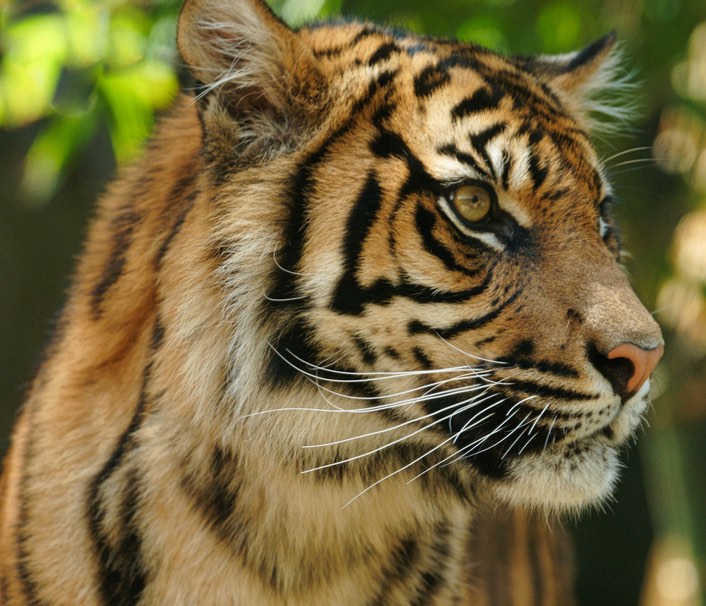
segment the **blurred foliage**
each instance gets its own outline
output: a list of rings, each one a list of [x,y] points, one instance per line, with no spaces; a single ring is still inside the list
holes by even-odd
[[[92,137],[101,122],[107,123],[115,156],[119,164],[133,159],[151,129],[155,112],[169,106],[178,89],[174,44],[177,2],[169,1],[137,4],[123,1],[62,0],[53,3],[11,2],[3,8],[1,41],[2,59],[0,66],[0,126],[17,127],[42,119],[46,122],[27,154],[22,188],[30,199],[45,201],[54,193],[72,158]]]
[[[347,0],[271,0],[272,7],[293,26],[314,18],[343,14],[369,18],[425,33],[471,40],[508,54],[559,53],[579,48],[613,29],[617,30],[639,75],[643,118],[610,147],[600,144],[624,203],[620,209],[629,249],[634,253],[633,281],[648,305],[657,300],[658,317],[667,330],[667,354],[655,382],[661,392],[652,420],[653,429],[640,443],[644,474],[629,466],[612,527],[590,520],[578,531],[580,570],[590,569],[596,577],[580,578],[581,603],[624,606],[636,603],[640,592],[643,606],[696,606],[706,573],[706,473],[702,464],[706,441],[706,1],[698,0]],[[173,45],[180,0],[0,0],[0,143],[20,133],[22,143],[21,198],[36,206],[62,198],[62,184],[72,182],[71,197],[79,188],[71,170],[79,162],[85,175],[86,154],[106,132],[117,165],[134,160],[158,113],[169,106],[178,89],[183,69]],[[622,575],[609,588],[593,579],[610,579],[617,567]],[[655,538],[648,556],[651,532]]]

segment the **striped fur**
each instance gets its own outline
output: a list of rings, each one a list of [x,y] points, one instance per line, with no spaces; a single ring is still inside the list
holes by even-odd
[[[634,295],[619,266],[620,246],[608,209],[612,194],[587,133],[614,64],[612,36],[570,56],[505,58],[473,45],[413,36],[364,23],[322,24],[291,31],[258,0],[187,0],[179,22],[179,49],[200,85],[196,96],[182,98],[158,129],[140,162],[123,173],[102,199],[55,338],[20,415],[3,475],[0,523],[0,601],[9,606],[76,605],[571,604],[571,561],[562,533],[544,521],[545,515],[576,511],[607,498],[617,475],[617,452],[640,421],[649,386],[627,394],[618,370],[606,371],[605,352],[625,341],[647,348],[661,344],[660,331]],[[486,192],[490,206],[484,221],[468,223],[453,204],[460,188],[470,184]]]

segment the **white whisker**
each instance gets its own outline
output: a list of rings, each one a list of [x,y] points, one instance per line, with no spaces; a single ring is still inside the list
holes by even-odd
[[[521,432],[520,433],[517,437],[510,445],[501,456],[501,460],[506,458],[506,457],[510,451],[512,449],[522,436],[527,430],[526,429]],[[520,428],[522,424],[521,422],[513,432]]]
[[[346,459],[325,464],[300,472],[303,474],[314,472],[323,469],[341,465],[369,456],[385,449],[393,445],[408,439],[446,420],[455,413],[451,413],[451,415],[447,415],[414,431],[391,442],[385,444],[370,451],[350,457]],[[402,423],[394,427],[385,429],[385,431],[394,430],[409,424],[419,422],[437,415],[442,412],[465,405],[472,401],[475,398],[471,398],[464,402],[454,404],[429,414]],[[314,448],[334,445],[334,444],[357,439],[356,437],[326,444],[304,446],[304,448]],[[378,433],[384,433],[381,429],[368,435],[374,435]],[[446,442],[452,438],[449,438]]]
[[[306,298],[304,295],[300,296],[285,298],[275,298],[270,296],[266,293],[263,293],[263,297],[267,300],[271,302],[288,302],[302,300]]]
[[[641,152],[649,151],[651,154],[652,146],[640,146],[632,148],[613,154],[607,158],[602,160],[603,165],[608,166],[610,162],[622,156],[634,153]]]
[[[434,452],[445,445],[450,439],[450,437],[411,462],[383,477],[373,483],[357,494],[343,506],[343,508],[347,507],[354,501],[361,496],[379,484],[414,465]]]
[[[536,425],[539,420],[544,414],[548,408],[549,407],[549,403],[547,403],[535,420],[530,429],[530,433],[531,435],[534,430]]]
[[[273,250],[272,254],[274,262],[278,269],[288,274],[296,276],[304,276],[305,274],[288,269],[283,267],[279,262],[277,258],[277,250]]]
[[[464,350],[453,344],[443,337],[437,332],[435,335],[447,345],[456,351],[464,355],[473,359],[492,364],[503,365],[507,365],[507,362],[488,359],[470,353]]]
[[[553,428],[558,416],[557,412],[552,420],[548,430],[547,429],[547,434],[543,448],[543,452],[545,452],[548,444],[549,438],[553,429]]]

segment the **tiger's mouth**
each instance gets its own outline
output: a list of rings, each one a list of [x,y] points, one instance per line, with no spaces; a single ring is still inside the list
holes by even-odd
[[[650,380],[648,379],[637,392],[623,403],[614,418],[603,428],[602,433],[609,441],[612,445],[621,446],[632,436],[643,421],[644,415],[650,404]]]
[[[644,414],[650,404],[650,384],[649,379],[632,397],[621,403],[616,411],[607,422],[590,431],[552,445],[545,449],[517,456],[508,462],[504,478],[495,484],[495,494],[503,501],[511,505],[553,512],[557,514],[574,513],[602,502],[612,494],[619,475],[619,453],[643,421]]]

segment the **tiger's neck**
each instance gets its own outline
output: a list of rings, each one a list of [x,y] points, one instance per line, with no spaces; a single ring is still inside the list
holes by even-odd
[[[193,528],[195,535],[205,532],[216,537],[240,583],[238,592],[251,590],[250,603],[258,603],[258,597],[268,596],[269,603],[343,603],[340,596],[356,596],[356,603],[428,603],[432,599],[445,604],[462,599],[468,585],[471,513],[470,504],[438,483],[427,481],[409,482],[411,476],[402,472],[366,490],[382,477],[374,464],[336,465],[308,473],[302,468],[314,461],[277,440],[278,423],[267,417],[271,433],[263,440],[260,428],[247,429],[247,421],[235,430],[233,443],[224,446],[174,429],[171,438],[159,429],[162,439],[177,445],[156,468],[164,485],[164,468],[171,468],[176,481],[168,482],[188,497],[189,506],[177,528]]]

